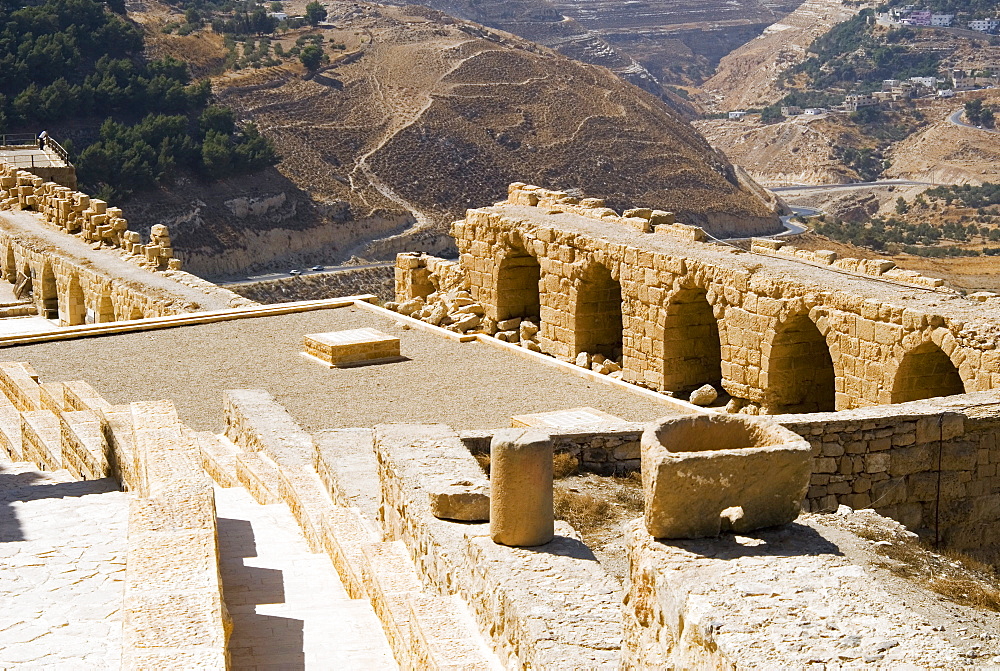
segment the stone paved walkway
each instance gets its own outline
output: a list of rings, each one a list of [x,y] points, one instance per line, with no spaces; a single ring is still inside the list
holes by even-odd
[[[128,498],[110,479],[81,482],[73,481],[66,471],[44,472],[33,469],[31,464],[13,464],[3,458],[0,462],[0,669],[116,669],[120,667],[121,609],[124,591]]]
[[[258,505],[243,488],[216,489],[216,495],[222,575],[226,601],[234,626],[229,645],[233,670],[237,671],[315,669],[360,670],[397,669],[378,619],[368,601],[349,599],[329,558],[324,554],[311,554],[289,508],[285,504]]]

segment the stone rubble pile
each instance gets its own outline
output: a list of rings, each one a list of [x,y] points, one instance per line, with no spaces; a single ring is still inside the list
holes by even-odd
[[[623,374],[622,370],[623,360],[620,352],[615,359],[610,359],[599,353],[591,354],[587,352],[582,352],[575,358],[575,364],[580,367],[589,369],[600,374],[607,375],[613,379],[623,379]]]
[[[471,294],[464,290],[453,290],[444,292],[438,291],[429,294],[426,298],[418,296],[402,302],[390,302],[383,305],[388,309],[458,333],[481,333],[494,334],[496,325],[490,320],[486,319],[483,306],[472,298]]]
[[[140,265],[154,269],[181,270],[181,261],[174,257],[167,226],[157,225],[152,227],[150,244],[144,245],[138,232],[129,230],[121,208],[109,207],[107,202],[43,179],[28,172],[16,169],[0,162],[0,209],[15,209],[36,211],[42,214],[47,222],[70,234],[78,235],[85,241],[99,247],[104,245],[121,249]]]

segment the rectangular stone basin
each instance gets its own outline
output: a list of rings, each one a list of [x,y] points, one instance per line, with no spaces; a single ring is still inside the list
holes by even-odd
[[[649,425],[641,438],[641,463],[645,505],[644,517],[647,529],[654,538],[692,538],[716,536],[725,531],[744,532],[789,523],[797,517],[808,486],[811,472],[811,451],[809,443],[791,431],[764,419],[746,416],[704,415],[661,419]]]

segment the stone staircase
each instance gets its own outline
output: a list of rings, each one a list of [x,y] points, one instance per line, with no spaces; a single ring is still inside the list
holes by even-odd
[[[227,433],[219,436],[199,435],[204,465],[209,474],[221,473],[216,482],[239,483],[265,508],[285,501],[301,528],[312,552],[326,552],[338,571],[349,596],[370,602],[400,668],[441,669],[501,669],[502,665],[486,643],[465,604],[456,596],[431,593],[423,584],[402,541],[383,541],[381,530],[362,510],[371,512],[377,481],[371,431],[357,429],[327,432],[320,436],[319,447],[265,391],[227,391]]]
[[[0,617],[0,666],[73,666],[77,668],[137,668],[170,650],[167,642],[151,642],[158,625],[129,608],[161,598],[155,591],[172,588],[154,573],[166,548],[186,534],[200,539],[201,527],[185,531],[185,505],[216,522],[218,552],[230,668],[502,669],[464,603],[456,596],[433,593],[423,584],[402,541],[386,542],[378,525],[379,486],[370,430],[325,431],[315,443],[265,391],[228,392],[226,434],[195,432],[180,424],[169,402],[112,406],[84,382],[40,383],[30,365],[0,362],[0,558],[19,571],[0,585],[3,602],[15,605]],[[187,481],[157,480],[157,491],[131,491],[156,473],[187,473],[198,461],[215,483],[213,505],[183,499]],[[189,547],[181,560],[185,570],[196,570],[198,552]],[[180,505],[167,518],[155,511],[162,505]]]

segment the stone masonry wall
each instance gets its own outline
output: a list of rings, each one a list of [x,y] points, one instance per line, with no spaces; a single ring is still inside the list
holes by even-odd
[[[941,282],[896,269],[888,263],[865,264],[855,259],[837,259],[834,253],[803,255],[776,243],[757,242],[754,254],[704,242],[700,230],[672,222],[667,214],[635,209],[621,216],[597,202],[513,183],[507,202],[467,212],[466,218],[453,225],[464,283],[484,310],[483,329],[506,317],[497,308],[510,303],[508,281],[521,281],[525,267],[537,263],[541,350],[569,362],[592,345],[595,320],[609,318],[598,309],[588,287],[610,283],[608,291],[620,290],[622,367],[625,380],[655,389],[688,390],[721,376],[721,385],[734,399],[732,410],[753,414],[851,409],[934,396],[991,389],[1000,385],[1000,295],[980,294],[967,297],[937,286]],[[434,270],[446,261],[409,256],[397,270],[397,301],[440,291]],[[814,396],[810,391],[821,384],[830,390]],[[798,344],[809,361],[796,356]],[[522,295],[516,305],[532,304]]]
[[[809,440],[813,447],[813,475],[804,506],[808,511],[834,512],[841,503],[856,509],[871,508],[904,524],[928,540],[936,540],[947,546],[995,563],[1000,557],[1000,393],[989,392],[836,413],[781,416],[779,422]]]

